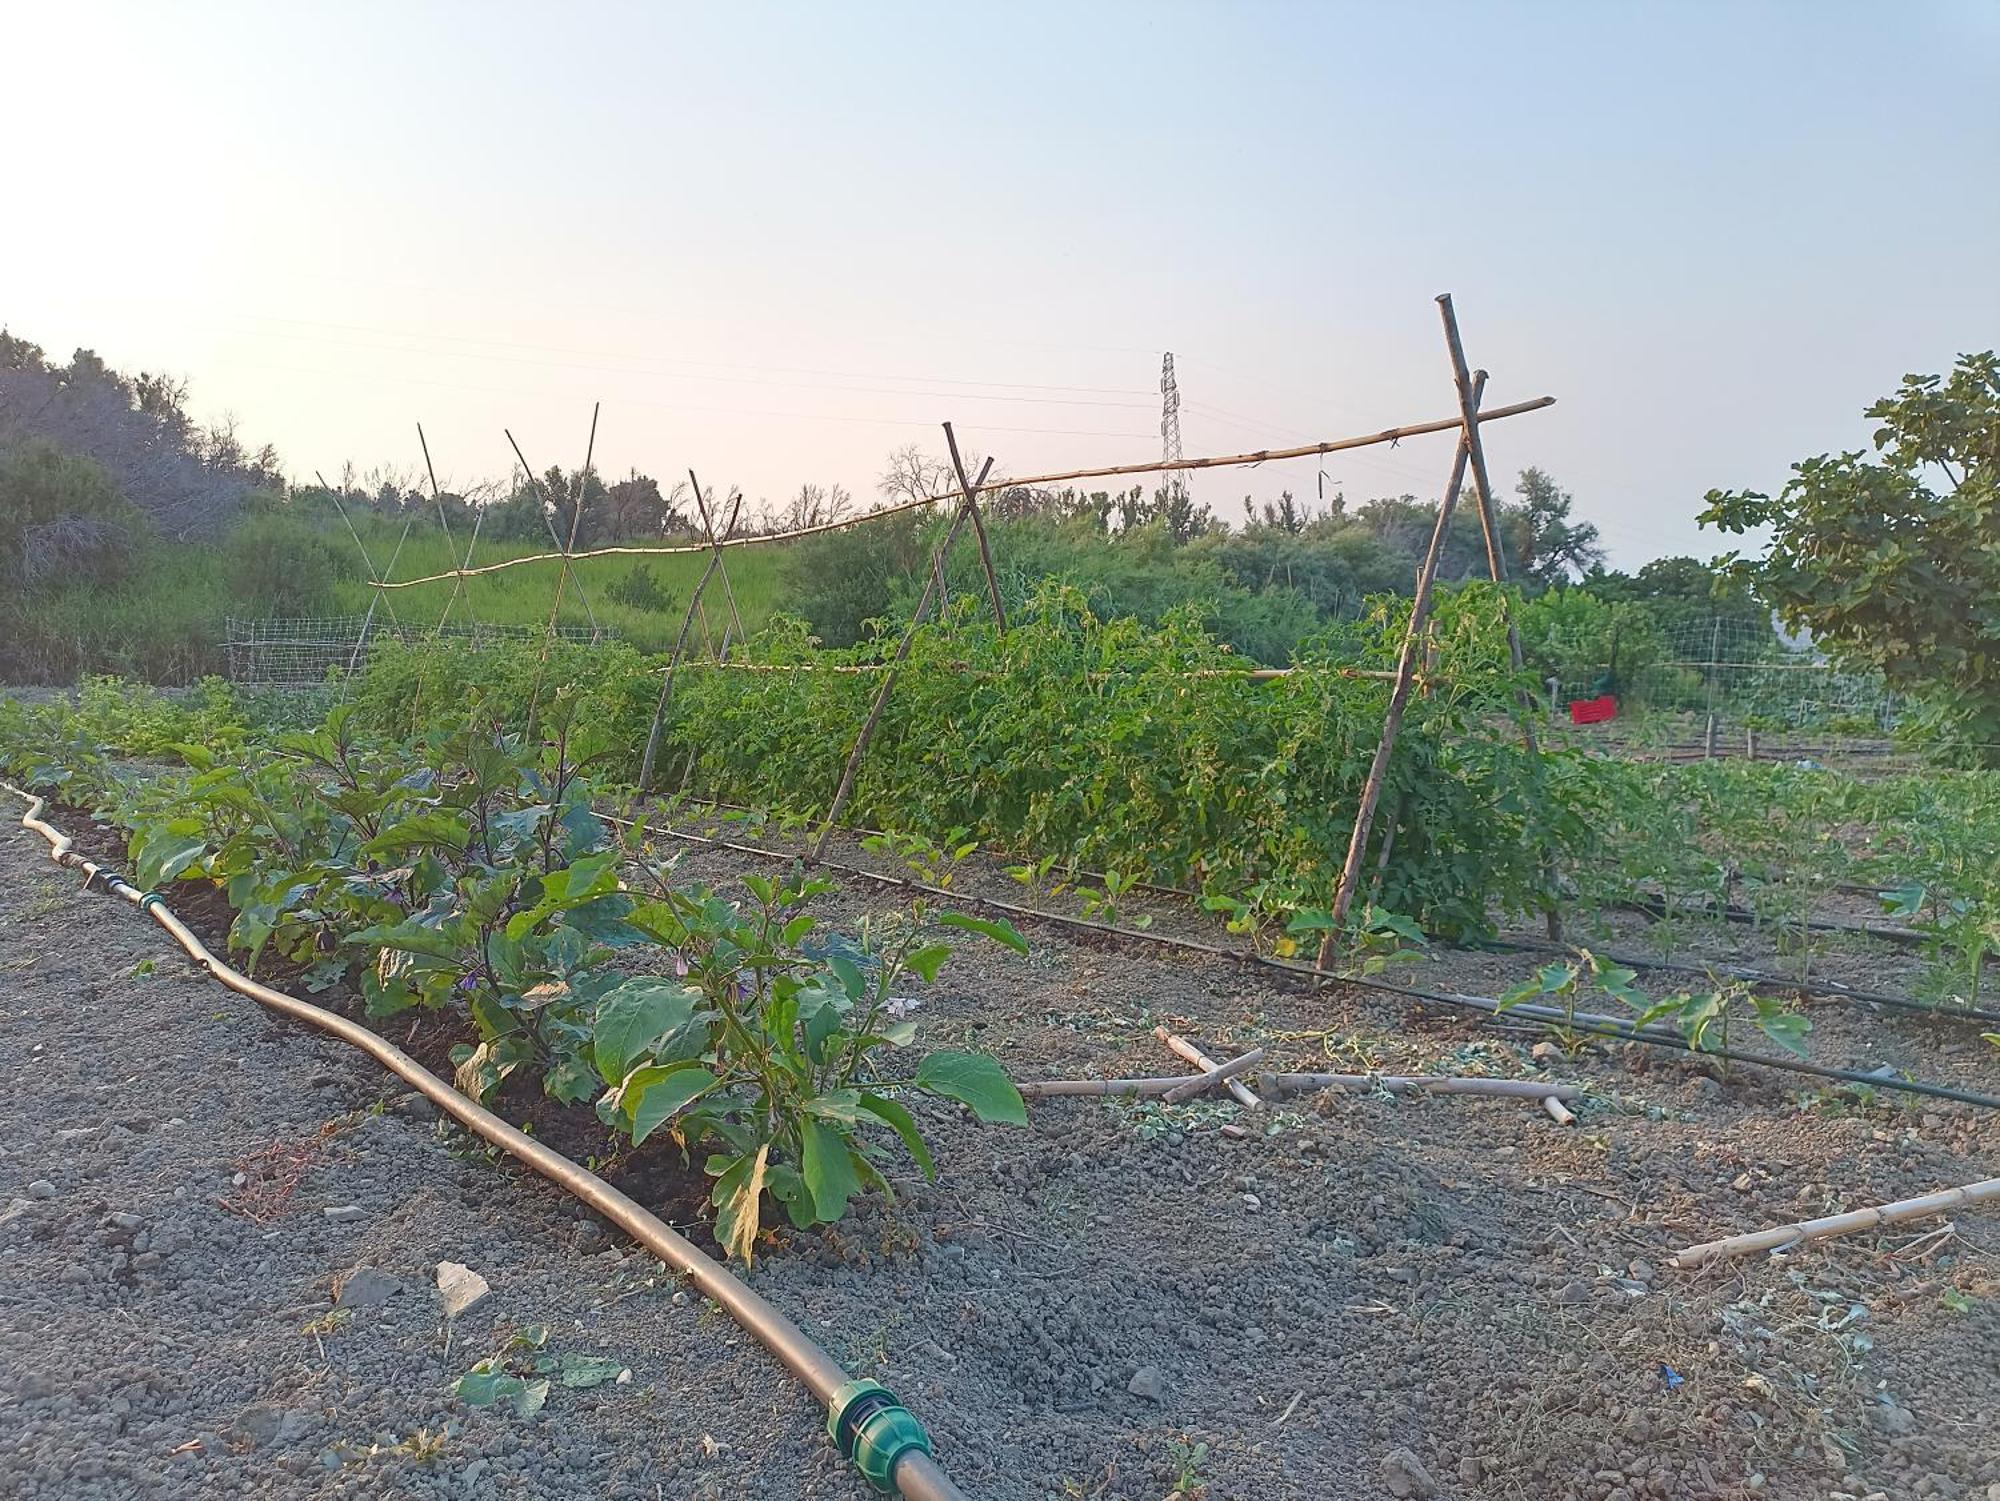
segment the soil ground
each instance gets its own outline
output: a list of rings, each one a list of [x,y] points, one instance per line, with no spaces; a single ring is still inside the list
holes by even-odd
[[[1174,1072],[1150,1029],[1162,1021],[1222,1056],[1261,1043],[1281,1066],[1559,1076],[1591,1090],[1571,1128],[1518,1101],[1316,1095],[1252,1111],[1071,1099],[1032,1106],[1029,1129],[981,1128],[940,1103],[918,1111],[940,1161],[937,1186],[902,1170],[895,1204],[870,1203],[832,1232],[787,1238],[750,1278],[855,1372],[894,1387],[929,1427],[946,1470],[974,1497],[1228,1498],[1987,1497],[2000,1472],[1990,1399],[2000,1362],[2000,1215],[1973,1213],[1687,1274],[1666,1264],[1688,1242],[2000,1175],[2000,1121],[1973,1107],[1824,1090],[1814,1081],[1624,1046],[1535,1058],[1535,1039],[1345,986],[1315,994],[1269,972],[1035,927],[1028,957],[967,941],[920,1000],[923,1042],[988,1048],[1019,1078]],[[0,1017],[10,1078],[0,1167],[0,1492],[54,1496],[860,1497],[820,1432],[820,1412],[758,1346],[539,1182],[487,1160],[404,1101],[367,1062],[195,977],[146,918],[49,866],[39,839],[11,830],[0,841]],[[1996,1055],[1966,1023],[1812,1001],[1814,1057],[1990,1089]],[[466,1407],[449,1389],[470,1365],[531,1324],[547,1326],[549,1352],[611,1356],[631,1379],[554,1392],[537,1416]],[[1492,994],[1539,963],[1535,956],[1450,953],[1409,969],[1413,983]],[[495,1289],[482,1311],[447,1326],[429,1282],[438,1260],[470,1263]],[[1904,989],[1908,954],[1840,938],[1841,978]],[[855,883],[817,904],[822,923],[844,930],[886,896]],[[753,861],[691,848],[676,876],[726,887]],[[1706,928],[1683,941],[1774,964],[1757,933]],[[1183,906],[1146,905],[1160,928],[1217,936]],[[361,1267],[364,1299],[341,1318],[335,1289]],[[961,884],[1019,898],[1012,882],[968,868]],[[1621,947],[1642,943],[1642,919],[1617,919]]]

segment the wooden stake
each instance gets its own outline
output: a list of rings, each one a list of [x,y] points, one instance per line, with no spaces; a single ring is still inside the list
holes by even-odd
[[[1450,294],[1440,294],[1438,300],[1458,394],[1490,576],[1502,590],[1500,606],[1508,640],[1511,667],[1518,680],[1524,660],[1518,627],[1505,589],[1509,581],[1509,571],[1497,525],[1497,516],[1479,428],[1477,386],[1465,358]],[[1560,942],[1561,922],[1557,903],[1552,856],[1543,863],[1545,919],[1549,941]],[[1532,719],[1534,708],[1531,696],[1523,688],[1518,695],[1522,710],[1522,737],[1531,765],[1539,766],[1539,751]],[[1480,370],[1476,379],[1483,383],[1485,372]]]
[[[446,543],[448,557],[456,557],[456,549],[451,536],[446,512],[423,428],[419,421],[417,429],[443,537]],[[441,630],[453,607],[465,591],[465,581],[463,575],[456,575],[453,581],[453,590],[441,615],[438,629]],[[468,598],[467,609],[471,614],[471,606]],[[470,548],[468,548],[467,561],[469,567]]]
[[[1172,1033],[1163,1025],[1154,1027],[1153,1035],[1171,1051],[1205,1072],[1214,1071],[1219,1065],[1193,1043]],[[1225,1081],[1228,1089],[1237,1102],[1249,1108],[1261,1108],[1263,1102],[1248,1086],[1238,1079],[1231,1078]]]
[[[1373,818],[1415,678],[1417,661],[1432,606],[1439,559],[1459,497],[1469,458],[1469,437],[1462,433],[1449,480],[1440,504],[1432,538],[1418,572],[1410,616],[1381,737],[1363,787],[1347,854],[1334,894],[1330,914],[1334,923],[1322,940],[1316,964],[1323,969],[1331,967],[1339,931],[1357,889]],[[1473,395],[1475,413],[1484,381],[1476,383]]]
[[[1243,454],[1119,465],[1003,478],[993,484],[1011,488],[1052,484],[1080,479],[1152,473],[1167,469],[1188,470],[1228,467],[1252,467],[1273,462],[1397,442],[1410,437],[1459,429],[1463,419],[1455,417],[1391,428],[1372,434],[1285,449],[1266,449]],[[962,498],[962,491],[948,491],[884,507],[862,515],[781,532],[770,532],[734,540],[728,545],[739,547],[771,545],[877,522],[901,513]],[[575,558],[692,554],[708,551],[707,544],[667,545],[615,545],[575,553]],[[1480,422],[1490,422],[1550,407],[1556,398],[1547,396],[1481,412]],[[555,560],[561,555],[552,553],[513,558],[465,571],[468,576]],[[403,589],[450,578],[447,571],[385,586]]]
[[[1561,1102],[1582,1098],[1581,1087],[1538,1081],[1426,1075],[1382,1075],[1315,1073],[1274,1073],[1260,1076],[1272,1085],[1294,1093],[1335,1090],[1358,1093],[1385,1092],[1418,1095],[1461,1095]],[[1100,1097],[1104,1096],[1165,1097],[1206,1075],[1015,1082],[1024,1098]]]
[[[639,786],[642,791],[650,787],[659,743],[675,671],[682,658],[701,595],[714,571],[720,566],[720,550],[712,555],[691,596],[676,641],[663,674],[662,688],[649,729],[640,771]],[[725,529],[725,535],[734,528],[742,502],[739,494]]]
[[[982,516],[976,501],[977,487],[969,484],[951,424],[947,421],[943,426],[955,473],[965,499],[963,504],[971,519],[998,629],[1003,636],[1007,630],[1007,622]],[[938,562],[941,594],[943,558],[941,553]]]
[[[831,806],[808,854],[808,864],[817,862],[850,797],[858,770],[887,702],[902,663],[906,659],[916,633],[929,613],[938,578],[929,578],[887,670],[883,673],[876,695],[848,757]],[[939,558],[948,553],[968,515],[970,507],[990,471],[993,461],[989,456],[954,518],[936,553]]]
[[[342,683],[341,698],[345,699],[348,684],[357,669],[359,657],[370,639],[373,618],[378,605],[388,610],[391,619],[400,632],[400,622],[384,591],[386,571],[392,571],[410,531],[414,516],[407,518],[405,526],[385,572],[378,573],[369,554],[338,495],[326,482],[316,470],[315,477],[332,500],[362,556],[375,589],[351,654],[346,677]]]
[[[1174,1104],[1184,1103],[1220,1083],[1225,1083],[1257,1066],[1264,1058],[1264,1049],[1257,1048],[1183,1082],[1165,1093],[1162,1098],[1165,1103]]]
[[[539,479],[528,465],[510,431],[502,429],[527,477],[530,488],[543,503],[545,527],[557,549],[563,548],[562,539],[556,531],[553,517],[547,508],[553,504],[543,490]],[[599,632],[599,626],[580,579],[577,582],[577,593],[589,619],[594,638]],[[462,570],[466,577],[488,573],[524,560],[510,560],[498,565],[487,565],[481,568]],[[565,569],[574,558],[567,550],[550,556],[561,558]],[[591,556],[603,555],[618,549],[598,549],[584,555]]]
[[[1671,1264],[1682,1269],[1699,1267],[1720,1260],[1769,1251],[1780,1251],[1843,1235],[1928,1217],[2000,1199],[2000,1177],[1924,1196],[1698,1244],[1676,1253]]]
[[[715,546],[715,553],[736,638],[740,644],[747,637],[733,591],[733,586],[721,559],[722,539],[716,536],[695,472],[691,468],[688,472],[696,504],[701,517],[705,534]],[[723,652],[726,658],[726,645]]]
[[[594,453],[594,442],[601,403],[594,403],[585,463],[578,477],[567,541],[560,544],[563,548],[563,558],[557,582],[548,629],[552,636],[556,628],[564,592],[572,571],[572,559],[579,530]],[[598,633],[594,613],[591,617],[593,637]]]

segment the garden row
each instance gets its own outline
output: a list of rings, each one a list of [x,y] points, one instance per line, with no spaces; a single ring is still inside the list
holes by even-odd
[[[897,991],[935,979],[954,930],[1025,948],[1011,927],[917,905],[870,922],[854,940],[819,934],[804,907],[829,884],[803,878],[745,878],[746,901],[674,882],[636,846],[619,847],[564,698],[553,702],[535,741],[452,727],[400,742],[369,734],[346,705],[313,732],[257,733],[236,719],[227,693],[208,689],[187,705],[101,683],[86,687],[81,707],[0,703],[0,762],[16,778],[89,808],[128,831],[134,880],[148,890],[196,881],[222,889],[233,912],[227,946],[294,987],[314,992],[352,981],[366,1015],[377,1022],[420,1009],[454,1022],[456,1086],[477,1101],[497,1097],[512,1081],[582,1110],[637,1148],[658,1132],[711,1178],[718,1242],[746,1261],[757,1243],[766,1193],[797,1226],[840,1220],[854,1194],[887,1185],[877,1161],[895,1139],[929,1173],[932,1158],[903,1099],[913,1090],[960,1100],[985,1121],[1024,1122],[1020,1095],[988,1056],[933,1049],[908,1068],[890,1058],[916,1040]],[[180,768],[133,766],[131,757],[174,756]]]

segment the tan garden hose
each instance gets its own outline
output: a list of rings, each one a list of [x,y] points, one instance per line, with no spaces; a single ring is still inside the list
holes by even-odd
[[[71,839],[40,818],[45,801],[1,781],[0,787],[30,803],[21,823],[48,841],[52,860],[83,872],[86,885],[125,899],[150,915],[212,979],[268,1008],[317,1028],[366,1053],[476,1135],[513,1156],[612,1222],[661,1260],[676,1269],[762,1343],[829,1411],[829,1433],[871,1481],[912,1501],[968,1501],[930,1455],[927,1437],[903,1407],[873,1382],[857,1382],[789,1318],[645,1208],[601,1178],[534,1139],[459,1092],[371,1030],[330,1011],[259,983],[214,956],[156,893],[145,892],[73,851]]]

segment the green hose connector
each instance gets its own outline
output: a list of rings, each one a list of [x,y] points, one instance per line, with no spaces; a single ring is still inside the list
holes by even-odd
[[[899,1459],[912,1448],[931,1455],[931,1440],[919,1421],[882,1384],[866,1379],[851,1381],[840,1387],[829,1402],[827,1432],[844,1458],[850,1460],[879,1492],[893,1492],[896,1488],[893,1477]]]

